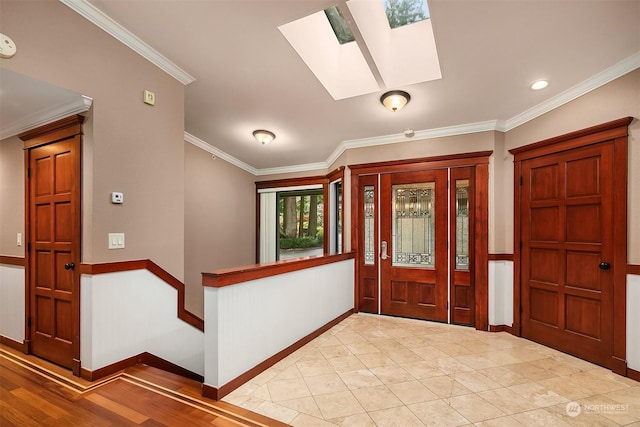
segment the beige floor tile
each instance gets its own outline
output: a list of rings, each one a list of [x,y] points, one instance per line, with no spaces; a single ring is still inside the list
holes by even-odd
[[[525,375],[512,365],[506,365],[493,368],[488,368],[477,371],[491,379],[506,387],[531,382]]]
[[[320,418],[301,413],[296,417],[293,420],[290,424],[295,427],[333,427],[336,425]]]
[[[265,401],[252,410],[255,412],[277,420],[288,424],[300,414],[296,411],[291,409],[275,403]]]
[[[312,376],[325,374],[335,372],[331,366],[326,359],[323,358],[322,360],[312,360],[304,359],[297,362],[296,366],[300,373],[302,377],[308,377]]]
[[[473,392],[477,392],[494,389],[503,387],[498,383],[485,376],[481,373],[474,371],[470,372],[465,372],[459,373],[454,376],[457,381]]]
[[[381,351],[385,353],[400,350],[407,350],[406,347],[401,344],[398,340],[389,338],[389,339],[374,341],[372,344]]]
[[[568,411],[566,406],[576,402],[571,402],[567,404],[561,404],[546,408],[545,410],[571,426],[598,427],[611,427],[618,426],[619,424],[600,415],[592,412],[582,412],[581,409],[579,413]]]
[[[380,351],[377,347],[370,343],[365,341],[366,342],[359,342],[346,344],[347,347],[352,354],[356,355],[376,353],[380,353]]]
[[[369,414],[375,422],[378,427],[423,427],[424,425],[406,406],[402,406],[373,412]]]
[[[397,364],[384,353],[378,350],[378,353],[374,353],[358,354],[357,356],[360,361],[369,369],[383,366],[391,366]]]
[[[345,345],[360,343],[367,343],[366,339],[356,332],[350,331],[345,332],[341,332],[336,334],[335,336],[339,341]]]
[[[371,387],[378,386],[383,384],[374,373],[367,369],[348,372],[344,372],[339,374],[342,380],[347,387],[351,390],[366,387]]]
[[[310,392],[313,396],[340,391],[346,391],[347,387],[341,379],[336,373],[330,373],[316,376],[308,377],[304,379]]]
[[[430,345],[426,346],[411,348],[412,351],[417,354],[425,360],[429,361],[444,358],[450,357],[449,355],[438,349]]]
[[[435,348],[447,354],[451,357],[473,354],[473,351],[466,348],[459,344],[450,342],[445,342],[447,343],[442,343],[434,345]]]
[[[326,394],[315,396],[315,400],[325,420],[359,414],[366,413],[363,407],[359,403],[352,393],[348,391]]]
[[[518,427],[522,426],[526,427],[517,420],[515,418],[513,415],[506,416],[474,423],[474,426],[479,427]]]
[[[449,426],[460,426],[469,424],[469,421],[458,412],[442,400],[431,401],[410,405],[408,407],[418,418],[424,425],[436,427]]]
[[[495,350],[488,352],[484,353],[480,353],[479,355],[489,360],[495,364],[494,366],[501,366],[515,364],[522,362],[518,359],[501,350]]]
[[[304,398],[295,399],[278,402],[279,405],[292,409],[302,414],[306,414],[318,418],[322,418],[320,411],[313,397],[306,397]]]
[[[508,389],[529,400],[540,408],[548,407],[562,403],[566,403],[570,400],[560,395],[537,383],[527,383],[508,387]]]
[[[352,390],[352,393],[367,412],[378,411],[376,410],[386,409],[398,406],[403,406],[403,404],[384,384],[379,386],[362,388]]]
[[[543,426],[566,427],[571,425],[545,409],[537,409],[537,410],[520,413],[512,416],[516,421],[525,426]]]
[[[488,368],[498,366],[498,364],[491,360],[487,358],[482,354],[472,354],[470,355],[456,356],[455,359],[467,366],[475,370]]]
[[[283,380],[298,378],[303,377],[295,364],[293,364],[281,370],[271,379],[270,378],[269,382]]]
[[[498,350],[489,344],[483,341],[477,340],[472,341],[464,341],[460,342],[461,346],[467,349],[473,354],[483,353]]]
[[[371,370],[378,378],[381,382],[385,384],[389,384],[410,381],[415,379],[411,374],[401,367],[395,365],[393,366],[385,366],[373,368]]]
[[[332,337],[327,337],[323,339],[321,339],[318,345],[319,348],[326,347],[330,347],[343,345],[343,343],[334,336],[330,336]]]
[[[391,338],[382,331],[380,330],[373,330],[371,331],[367,331],[361,332],[361,334],[367,341],[371,342],[375,342],[388,340]]]
[[[450,398],[445,400],[449,405],[468,420],[474,423],[507,415],[505,412],[493,405],[483,398],[476,394],[468,394]]]
[[[227,395],[223,400],[224,401],[243,408],[253,411],[265,401],[264,399],[260,399],[253,396],[231,396]]]
[[[267,384],[271,398],[275,402],[311,396],[311,394],[303,378],[296,378],[284,380],[272,381]]]
[[[414,352],[406,348],[402,347],[403,348],[385,352],[388,357],[398,364],[408,363],[412,362],[423,361],[423,358]]]
[[[342,372],[346,372],[358,370],[366,368],[364,364],[354,355],[339,357],[335,357],[329,360],[330,365],[331,365],[335,372],[339,373]]]
[[[347,347],[342,344],[331,346],[321,346],[319,349],[320,351],[326,359],[330,359],[334,358],[339,357],[351,356],[351,353]]]
[[[400,364],[400,366],[408,372],[417,379],[420,379],[444,375],[444,372],[437,368],[433,366],[432,362],[422,360],[420,361]]]
[[[420,382],[416,380],[400,383],[388,384],[387,387],[406,405],[430,401],[439,399],[439,397]]]
[[[465,365],[454,358],[450,357],[451,358],[443,358],[434,360],[433,363],[434,367],[438,368],[443,372],[448,375],[454,375],[458,373],[465,372],[469,372],[474,370]]]
[[[329,420],[331,422],[335,425],[346,427],[377,427],[375,423],[368,414],[357,414],[350,416],[337,418]]]
[[[635,386],[606,393],[605,396],[617,402],[631,405],[640,406],[640,383],[636,382]]]
[[[442,376],[423,379],[419,381],[440,398],[447,398],[472,393],[471,391],[453,378],[449,376]]]
[[[581,415],[591,413],[599,415],[615,422],[621,425],[626,425],[635,422],[640,422],[640,402],[635,402],[631,404],[621,403],[605,395],[598,395],[578,400],[581,407]]]
[[[591,396],[595,394],[593,390],[583,387],[578,383],[565,376],[560,376],[538,381],[537,383],[554,392],[573,401]]]
[[[498,388],[500,389],[489,390],[477,393],[481,397],[504,412],[504,413],[509,415],[536,409],[538,408],[536,405],[523,397],[506,388]]]

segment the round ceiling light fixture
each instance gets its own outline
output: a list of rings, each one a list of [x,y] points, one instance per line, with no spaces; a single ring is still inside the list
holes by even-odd
[[[264,130],[261,129],[253,131],[253,135],[257,141],[261,143],[263,145],[265,145],[269,143],[275,139],[275,134],[267,130]]]
[[[410,101],[411,97],[407,92],[399,90],[393,90],[383,94],[380,99],[380,101],[385,107],[391,111],[395,112],[402,108]]]
[[[549,84],[547,80],[537,80],[530,85],[530,88],[533,90],[540,90],[546,88],[548,85]]]

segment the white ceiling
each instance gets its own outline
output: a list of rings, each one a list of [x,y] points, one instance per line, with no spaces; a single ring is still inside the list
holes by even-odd
[[[432,0],[428,2],[443,79],[390,89],[403,89],[411,94],[411,102],[401,111],[392,114],[380,104],[379,97],[385,91],[335,101],[315,77],[278,29],[282,25],[334,5],[344,6],[345,1],[307,0],[175,0],[153,1],[127,0],[90,0],[91,4],[194,78],[186,87],[185,106],[185,132],[246,164],[255,171],[309,164],[325,164],[349,140],[366,145],[367,139],[392,135],[388,140],[401,140],[404,129],[413,128],[419,137],[421,131],[491,121],[498,130],[519,124],[534,112],[592,88],[593,84],[640,66],[640,0],[563,1],[513,0],[509,1],[463,0]],[[277,135],[270,145],[261,146],[251,135],[254,129],[269,129]],[[538,92],[529,89],[529,84],[541,77],[551,81],[548,88]],[[86,4],[85,0],[62,0],[66,3]],[[405,67],[412,67],[409,55],[405,60]]]

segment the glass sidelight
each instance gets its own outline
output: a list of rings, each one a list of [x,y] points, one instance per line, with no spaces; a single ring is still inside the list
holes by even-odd
[[[434,219],[435,201],[435,183],[430,181],[425,183],[392,185],[392,256],[393,266],[399,266],[425,268],[435,268],[435,223]]]
[[[374,186],[365,186],[364,189],[364,263],[367,265],[371,265],[375,264],[376,249],[375,246],[375,201]]]
[[[455,237],[456,244],[455,265],[456,270],[469,270],[469,179],[456,180],[455,192],[456,202],[455,208],[456,212]]]

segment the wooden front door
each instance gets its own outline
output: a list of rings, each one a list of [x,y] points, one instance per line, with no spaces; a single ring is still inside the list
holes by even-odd
[[[614,197],[613,185],[614,165],[614,146],[611,141],[522,161],[521,232],[522,336],[604,366],[610,367],[613,348],[613,237],[614,219],[613,215]]]
[[[448,296],[447,215],[448,211],[447,194],[447,169],[429,171],[398,173],[380,175],[380,289],[381,313],[386,314],[448,322]]]
[[[27,205],[28,237],[27,275],[28,287],[28,346],[33,354],[73,370],[79,376],[79,277],[81,220],[80,216],[81,146],[79,118],[72,118],[71,126],[51,132],[29,138],[21,135],[26,144],[28,195]],[[32,143],[37,145],[28,147]]]

